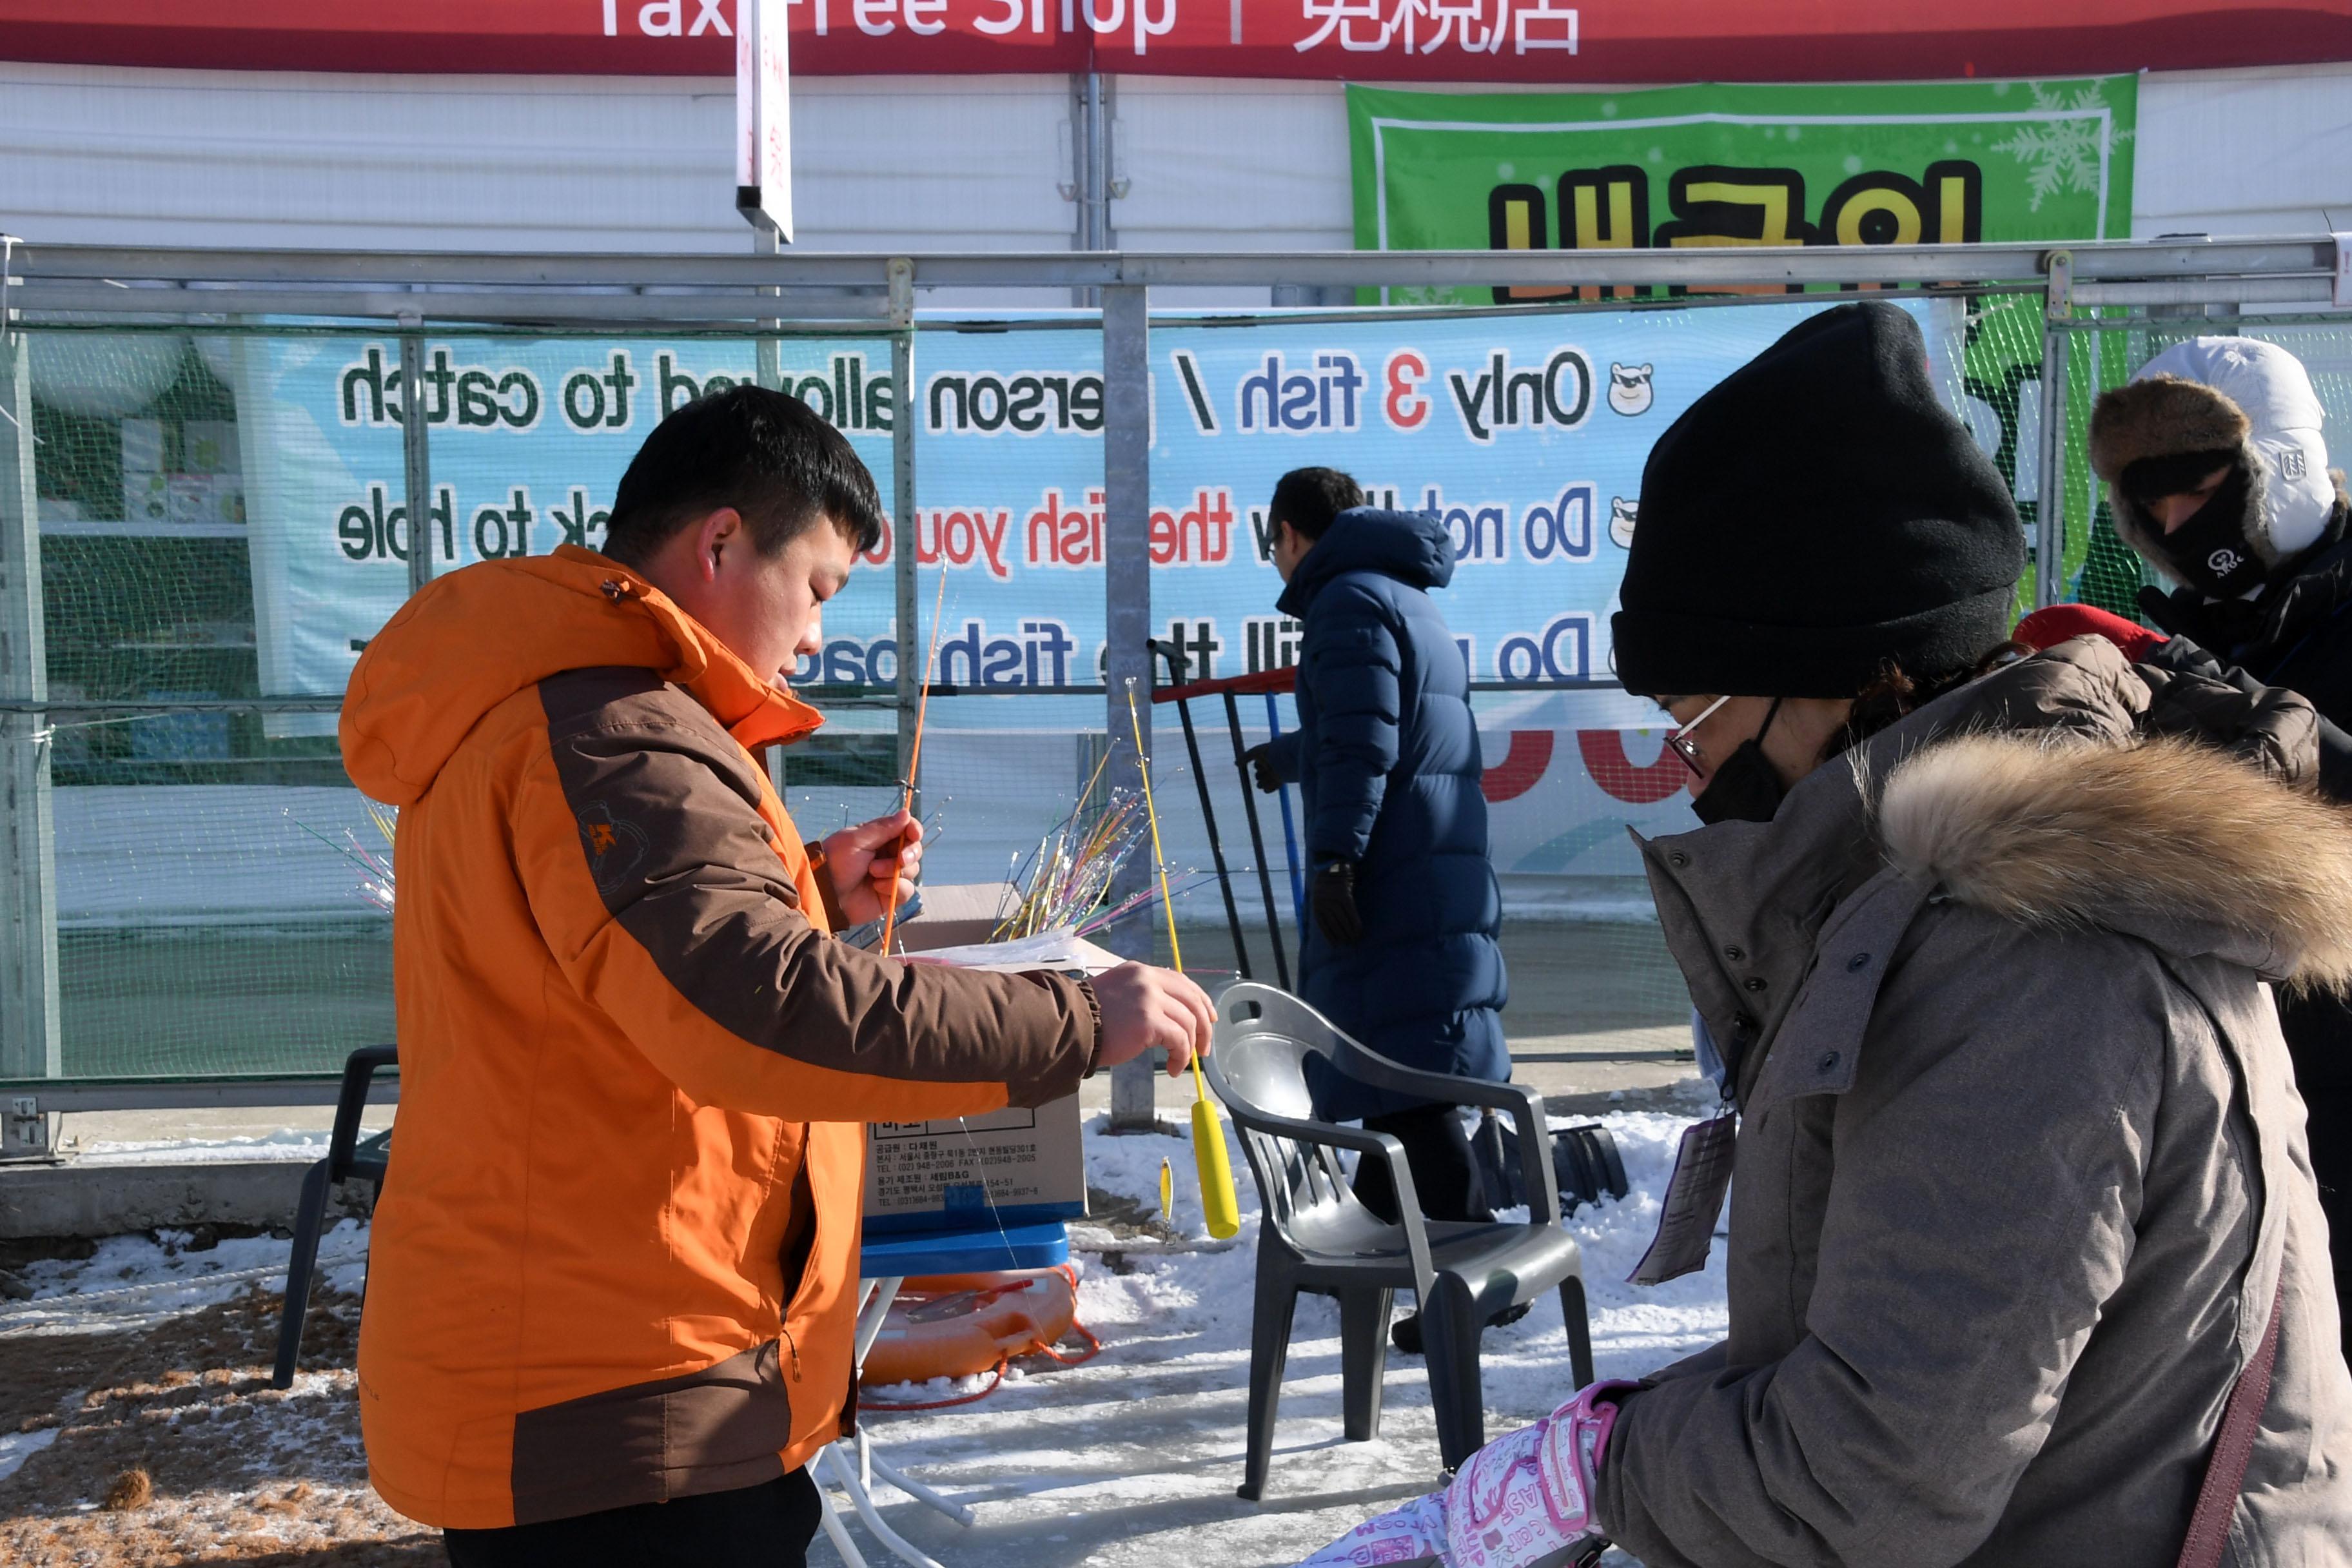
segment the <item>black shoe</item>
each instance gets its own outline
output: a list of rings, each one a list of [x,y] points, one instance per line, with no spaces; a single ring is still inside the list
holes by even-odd
[[[1398,1351],[1410,1355],[1422,1355],[1423,1350],[1419,1313],[1410,1313],[1393,1321],[1391,1331],[1391,1342]],[[1531,1309],[1531,1303],[1524,1303],[1500,1311],[1488,1320],[1487,1327],[1501,1327],[1516,1322],[1526,1316]]]

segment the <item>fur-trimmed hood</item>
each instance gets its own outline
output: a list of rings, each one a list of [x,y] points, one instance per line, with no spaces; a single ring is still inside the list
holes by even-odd
[[[2032,928],[2105,928],[2184,957],[2212,956],[2296,985],[2341,986],[2352,981],[2352,816],[2315,798],[2318,721],[2307,700],[2284,690],[2252,696],[2217,679],[2130,662],[2105,638],[2086,636],[1999,670],[1940,699],[1799,782],[1770,823],[1726,822],[1642,844],[1665,938],[1716,1039],[1769,1038],[1816,960],[1816,940],[1839,906],[1892,864],[1951,898]]]
[[[2162,532],[2117,483],[2126,468],[2145,458],[2211,451],[2235,451],[2249,474],[2243,531],[2265,566],[2273,568],[2307,550],[2326,534],[2343,487],[2343,474],[2330,471],[2322,433],[2325,414],[2304,365],[2288,351],[2262,341],[2235,337],[2200,337],[2168,349],[2151,359],[2129,383],[2099,396],[2087,431],[2092,466],[2107,486],[2116,531],[2137,553],[2169,578],[2177,575],[2153,542]]]
[[[2216,952],[2265,974],[2301,985],[2340,989],[2352,981],[2352,816],[2312,793],[2284,786],[2210,745],[2176,738],[2115,746],[2070,738],[1978,734],[1948,739],[1916,754],[1888,776],[1874,812],[1879,840],[1890,863],[1911,876],[1941,885],[1954,899],[2035,928],[2105,928],[2146,938],[2163,947]]]

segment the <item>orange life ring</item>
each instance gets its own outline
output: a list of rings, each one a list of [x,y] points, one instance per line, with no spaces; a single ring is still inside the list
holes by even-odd
[[[864,1361],[861,1384],[877,1386],[988,1373],[1012,1357],[1051,1348],[1070,1330],[1075,1314],[1075,1289],[1068,1270],[1056,1268],[906,1279]]]

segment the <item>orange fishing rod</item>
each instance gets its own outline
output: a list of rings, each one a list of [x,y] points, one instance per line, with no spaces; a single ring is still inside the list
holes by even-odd
[[[947,580],[945,564],[942,561],[935,602],[932,626],[921,677],[917,720],[900,808],[910,815],[922,744],[935,658],[942,621],[944,591]],[[882,888],[881,897],[885,906],[884,924],[879,952],[887,957],[890,951],[898,906],[898,868],[895,863],[890,881]],[[902,851],[908,841],[903,836],[899,844]]]

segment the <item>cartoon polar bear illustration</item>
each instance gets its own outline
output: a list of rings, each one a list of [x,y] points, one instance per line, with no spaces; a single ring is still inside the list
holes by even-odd
[[[1612,542],[1622,548],[1630,548],[1635,526],[1639,498],[1633,500],[1612,497],[1609,535]]]
[[[1654,403],[1653,374],[1654,366],[1649,363],[1633,366],[1612,363],[1608,398],[1612,409],[1622,416],[1633,416],[1645,413]]]

